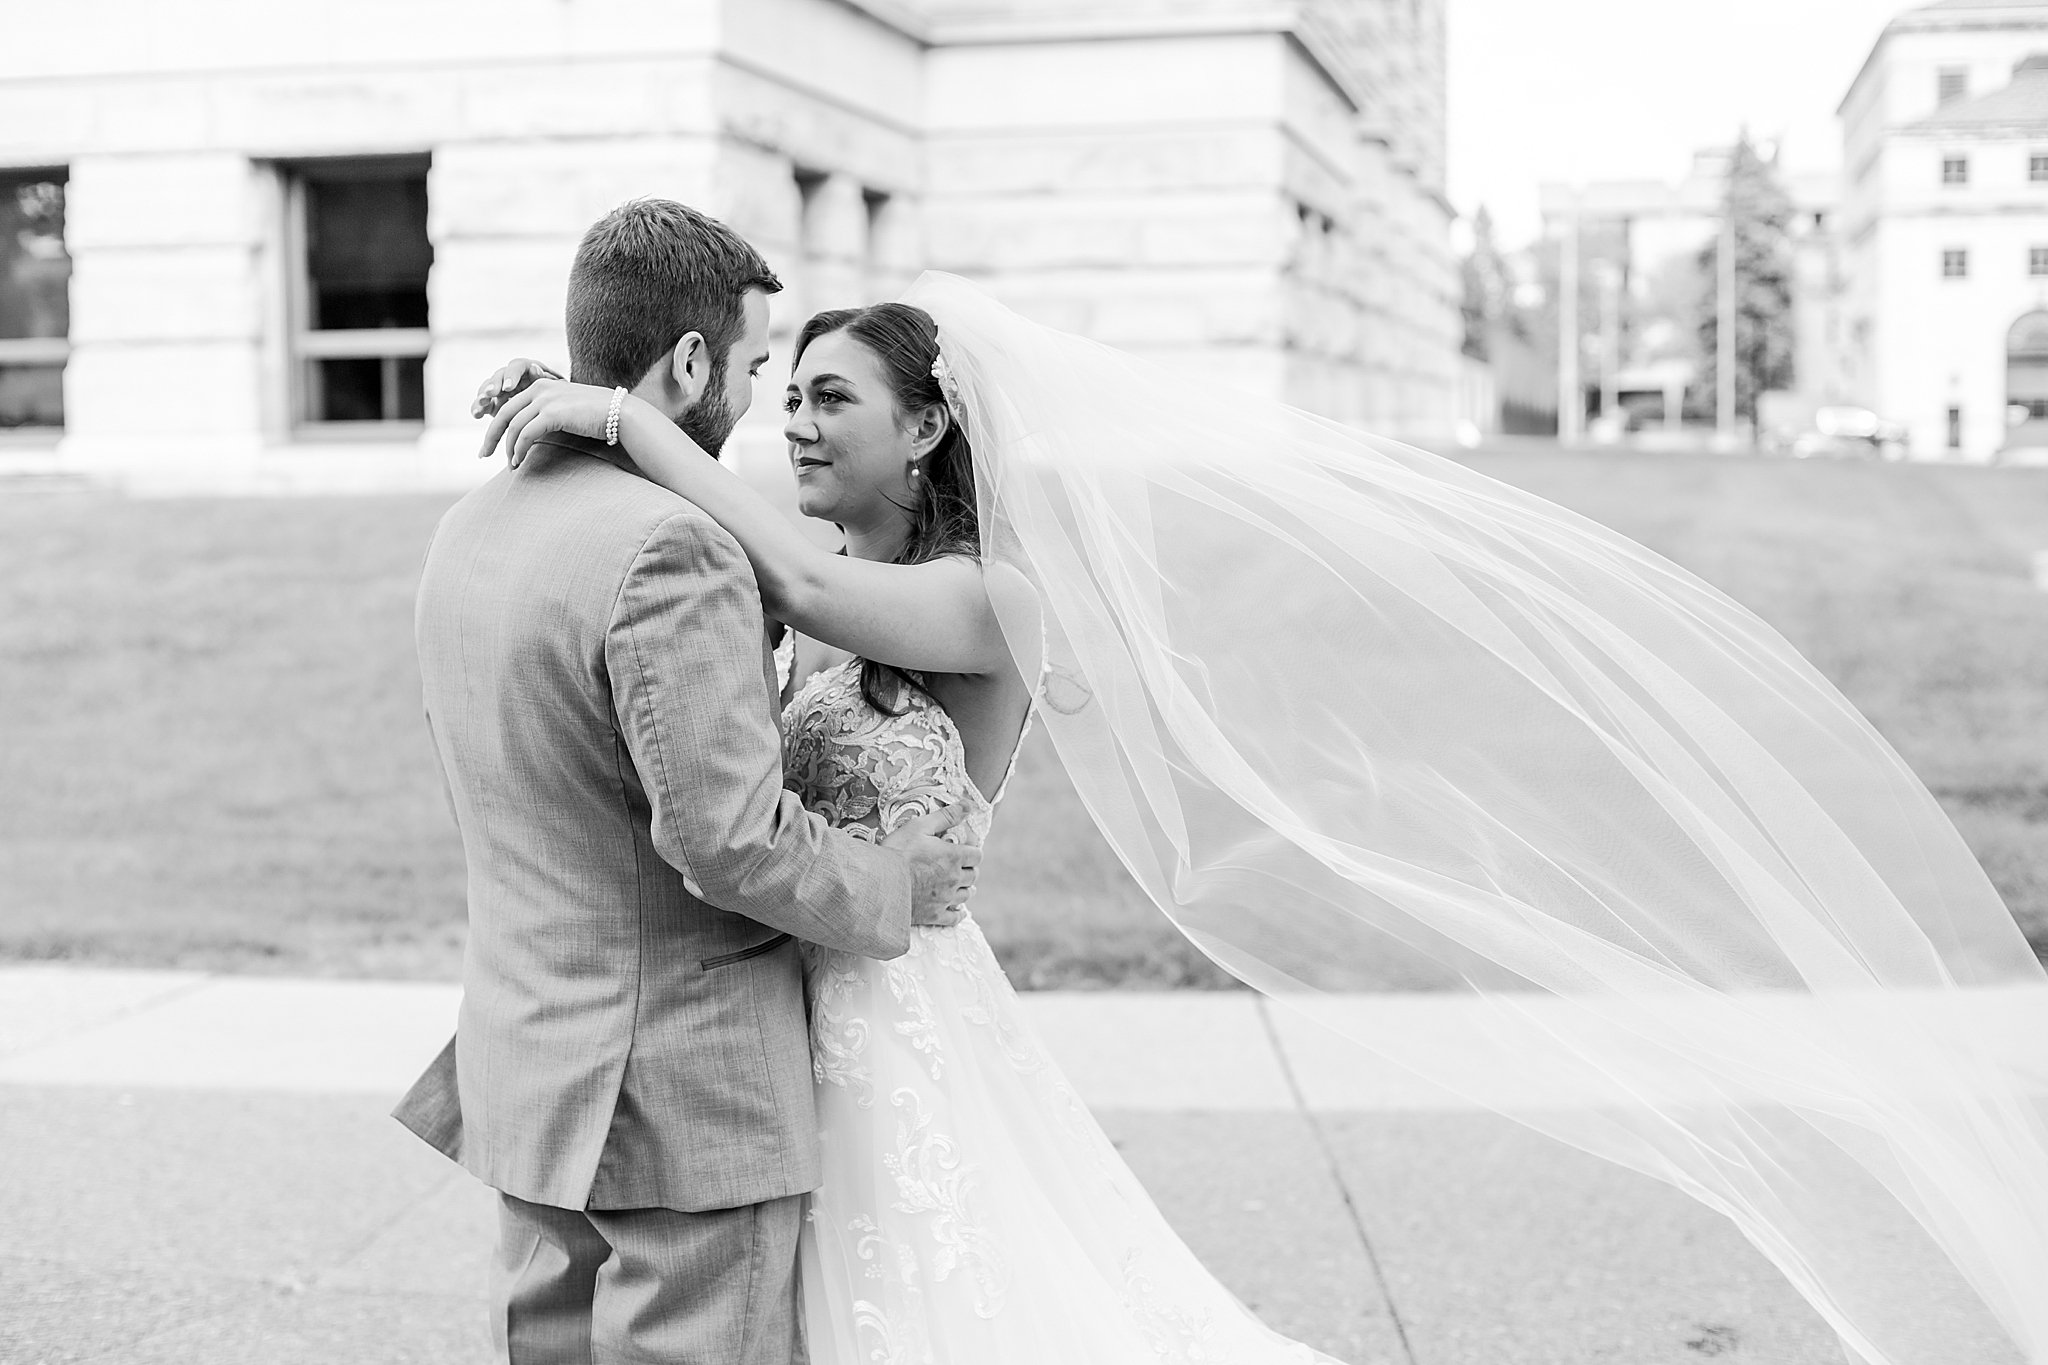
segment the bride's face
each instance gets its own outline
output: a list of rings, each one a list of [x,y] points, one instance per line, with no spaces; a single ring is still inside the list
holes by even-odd
[[[797,480],[799,509],[805,514],[862,530],[877,530],[907,518],[903,508],[914,505],[908,474],[915,452],[911,426],[902,414],[881,362],[867,347],[844,331],[819,336],[806,348],[793,374],[784,399],[789,454]]]

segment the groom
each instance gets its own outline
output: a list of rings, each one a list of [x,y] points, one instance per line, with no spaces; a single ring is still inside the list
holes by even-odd
[[[912,923],[952,923],[978,856],[938,837],[957,815],[940,814],[874,847],[830,828],[783,790],[773,674],[754,577],[736,542],[691,504],[642,477],[615,447],[564,443],[465,496],[439,523],[424,566],[415,622],[425,708],[467,854],[469,938],[457,1035],[394,1111],[400,1121],[500,1193],[492,1327],[501,1361],[787,1365],[795,1351],[795,1258],[802,1195],[820,1179],[798,939],[876,958],[902,954]],[[752,376],[768,358],[768,295],[781,287],[758,253],[723,225],[678,203],[643,199],[618,208],[585,234],[572,270],[566,314],[574,378],[627,389],[662,408],[705,449],[717,452],[751,399]]]

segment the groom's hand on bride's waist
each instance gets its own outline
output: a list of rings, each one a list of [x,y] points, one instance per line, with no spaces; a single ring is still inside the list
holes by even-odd
[[[956,844],[945,836],[965,819],[966,807],[957,804],[905,823],[881,841],[881,845],[907,858],[913,873],[912,924],[945,927],[956,923],[964,916],[964,904],[977,877],[980,858],[980,848]]]

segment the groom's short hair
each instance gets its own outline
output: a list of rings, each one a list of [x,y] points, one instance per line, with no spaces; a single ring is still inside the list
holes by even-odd
[[[775,294],[782,284],[755,249],[723,223],[682,203],[643,197],[620,205],[591,227],[581,241],[570,275],[566,315],[568,349],[572,378],[584,383],[633,386],[689,331],[704,336],[713,366],[721,368],[744,327],[744,293],[751,288]]]

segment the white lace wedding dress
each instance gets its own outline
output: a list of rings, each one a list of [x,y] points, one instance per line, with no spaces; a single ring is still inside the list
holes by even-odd
[[[824,1172],[802,1232],[803,1313],[811,1365],[1144,1365],[1151,1362],[1330,1362],[1328,1358],[1265,1329],[1201,1265],[1166,1222],[1036,1038],[972,916],[951,929],[914,928],[908,953],[888,963],[812,948],[805,960]],[[873,837],[939,807],[965,802],[972,839],[985,839],[1001,792],[986,799],[968,778],[962,741],[947,713],[918,693],[895,718],[871,708],[860,693],[858,660],[814,675],[784,709],[785,780],[811,810],[858,836]]]

